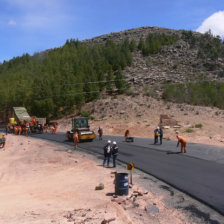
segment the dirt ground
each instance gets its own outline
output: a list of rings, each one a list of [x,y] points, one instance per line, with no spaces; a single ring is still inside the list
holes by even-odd
[[[0,224],[13,224],[17,223],[24,224],[58,224],[73,223],[77,224],[120,223],[124,224],[153,223],[165,224],[170,223],[174,224],[191,223],[186,215],[179,210],[166,207],[162,200],[162,196],[155,195],[151,192],[147,191],[135,184],[129,191],[129,195],[116,198],[113,197],[114,187],[113,183],[114,179],[113,169],[104,168],[98,163],[79,151],[72,152],[68,147],[22,136],[7,135],[6,149],[0,151]],[[101,183],[105,184],[103,190],[95,190],[95,187]]]
[[[164,137],[172,140],[176,140],[176,131],[177,131],[186,138],[188,142],[207,144],[219,146],[224,146],[224,111],[216,108],[197,106],[193,106],[185,104],[181,104],[169,103],[146,96],[139,95],[133,96],[116,96],[106,97],[87,104],[81,109],[90,113],[94,120],[90,121],[91,130],[92,128],[96,133],[100,125],[103,128],[104,134],[111,135],[124,135],[125,131],[128,127],[132,136],[153,138],[153,131],[158,125],[160,121],[160,115],[165,114],[176,120],[178,122],[179,128],[175,128],[171,126],[164,130]],[[64,132],[71,129],[71,116],[58,120],[59,124],[59,130]]]

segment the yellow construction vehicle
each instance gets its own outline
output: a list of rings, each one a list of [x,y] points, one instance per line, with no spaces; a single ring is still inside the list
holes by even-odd
[[[73,118],[72,119],[72,129],[71,131],[67,131],[66,135],[69,140],[73,140],[73,136],[75,132],[78,132],[78,136],[80,141],[91,141],[96,138],[94,131],[91,131],[88,124],[88,118],[86,117],[78,117],[80,118],[75,117]]]

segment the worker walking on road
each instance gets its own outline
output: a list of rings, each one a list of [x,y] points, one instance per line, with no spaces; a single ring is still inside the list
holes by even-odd
[[[163,136],[163,130],[161,126],[159,130],[160,144],[162,144]]]
[[[112,149],[113,163],[113,167],[116,167],[116,162],[118,154],[118,147],[116,142],[114,140],[113,142]]]
[[[74,137],[73,135],[74,143],[74,148],[77,149],[77,146],[79,141],[78,132],[75,132]]]
[[[177,145],[178,148],[180,142],[181,144],[181,153],[183,153],[183,149],[184,149],[184,153],[188,152],[187,151],[186,144],[186,139],[184,137],[180,136],[178,132],[176,132],[177,135],[176,136],[178,140]]]
[[[159,127],[157,127],[154,131],[154,144],[158,143],[159,133]]]
[[[103,166],[105,166],[107,160],[107,167],[109,167],[111,155],[112,151],[111,153],[112,150],[111,146],[111,142],[109,139],[106,146],[104,146],[104,157]]]
[[[130,133],[130,132],[128,128],[125,132],[125,141],[128,142],[128,140]]]
[[[99,136],[99,140],[102,140],[103,135],[103,131],[102,127],[99,127],[98,132]]]

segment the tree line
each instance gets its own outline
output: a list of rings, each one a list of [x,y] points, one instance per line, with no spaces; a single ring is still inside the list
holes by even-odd
[[[0,64],[0,103],[1,113],[6,113],[14,106],[25,106],[31,114],[38,116],[50,116],[59,117],[66,113],[68,113],[75,108],[80,108],[82,104],[100,97],[101,91],[105,90],[109,93],[117,92],[120,93],[124,92],[127,86],[122,71],[125,67],[132,65],[132,56],[131,52],[135,49],[136,43],[127,39],[120,43],[116,43],[110,40],[107,41],[106,44],[97,44],[91,45],[72,39],[66,41],[64,46],[39,53],[33,55],[25,54],[21,57],[16,57],[7,62]]]
[[[186,84],[172,84],[166,87],[161,97],[165,100],[180,103],[187,103],[193,105],[212,106],[224,109],[224,82],[215,82],[204,81],[195,83],[191,82]]]

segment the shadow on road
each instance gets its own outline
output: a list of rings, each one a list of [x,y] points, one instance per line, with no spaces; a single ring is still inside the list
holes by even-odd
[[[173,152],[169,151],[166,153],[167,155],[172,154],[181,154],[181,152]]]

